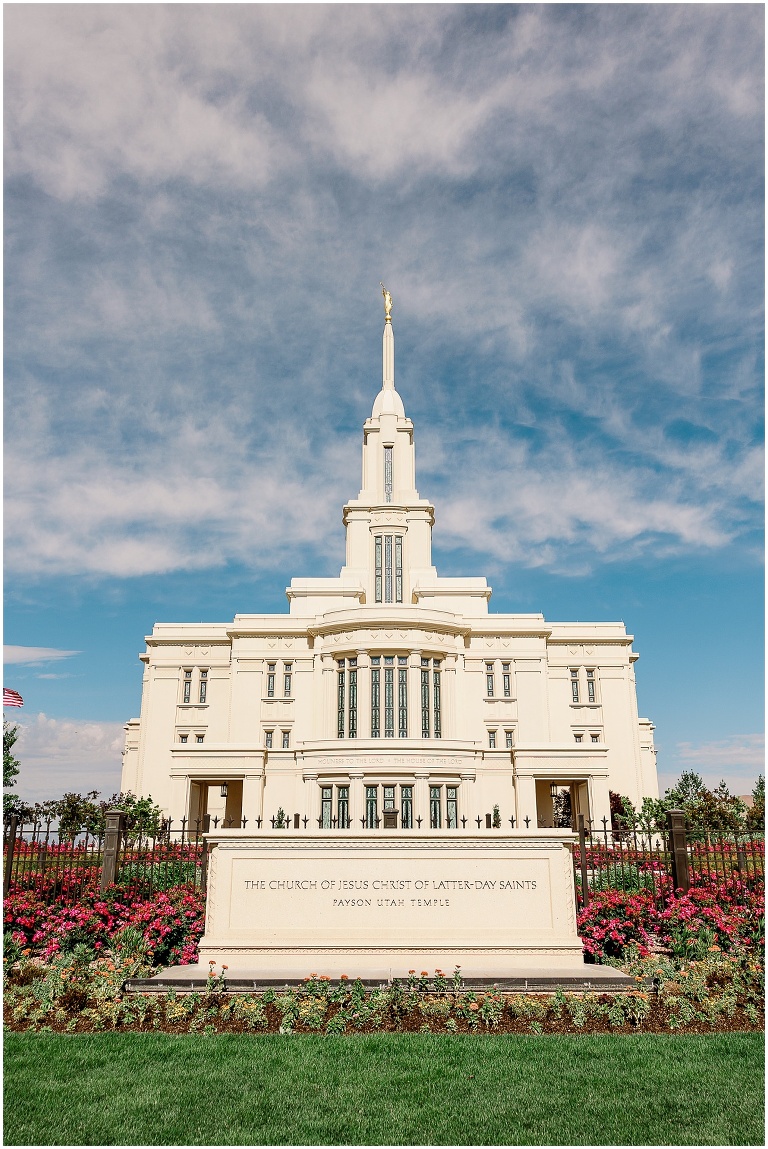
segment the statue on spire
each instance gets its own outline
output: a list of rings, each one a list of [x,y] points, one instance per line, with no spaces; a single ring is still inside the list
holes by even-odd
[[[391,322],[392,297],[390,292],[384,287],[383,283],[379,282],[382,289],[382,293],[384,298],[385,316],[385,322]]]

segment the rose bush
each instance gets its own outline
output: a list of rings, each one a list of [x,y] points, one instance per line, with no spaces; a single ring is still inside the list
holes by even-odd
[[[117,886],[103,892],[92,890],[84,892],[78,901],[68,905],[48,904],[43,893],[34,889],[11,892],[6,899],[4,909],[4,930],[12,945],[47,960],[59,953],[72,951],[77,944],[85,944],[95,955],[110,948],[112,939],[120,931],[130,926],[140,932],[145,944],[148,956],[154,965],[189,964],[197,962],[197,943],[203,931],[205,898],[203,893],[189,884],[155,893],[151,898],[132,898]]]
[[[701,876],[686,894],[676,894],[668,878],[655,896],[651,889],[632,892],[608,889],[593,892],[587,907],[578,914],[578,927],[585,953],[595,961],[624,958],[630,951],[645,957],[654,949],[668,948],[675,956],[686,959],[701,957],[713,947],[726,952],[744,948],[760,956],[764,945],[764,890],[763,885],[736,880],[720,881],[709,876]]]

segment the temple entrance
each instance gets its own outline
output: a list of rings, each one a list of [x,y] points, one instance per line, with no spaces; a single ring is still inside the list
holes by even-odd
[[[194,831],[199,820],[202,829],[203,818],[209,815],[211,827],[226,828],[240,828],[242,816],[242,797],[243,785],[242,780],[211,781],[193,780],[190,786],[189,813],[190,826]]]
[[[589,803],[588,784],[584,781],[536,779],[537,824],[539,828],[556,828],[577,830],[578,824],[578,815],[583,814],[587,823],[589,819]]]

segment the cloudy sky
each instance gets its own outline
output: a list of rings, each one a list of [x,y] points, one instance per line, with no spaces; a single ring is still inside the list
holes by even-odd
[[[394,294],[398,389],[416,426],[419,492],[436,503],[435,558],[441,574],[488,574],[497,611],[543,611],[549,619],[623,619],[637,640],[639,708],[656,722],[662,786],[687,767],[748,792],[762,762],[762,545],[763,5],[19,5],[5,7],[6,445],[6,682],[23,693],[20,792],[38,798],[92,785],[108,792],[118,786],[122,722],[139,713],[141,640],[156,621],[228,620],[237,612],[285,611],[284,589],[292,575],[333,575],[343,562],[342,503],[358,491],[361,429],[380,381],[381,279]]]

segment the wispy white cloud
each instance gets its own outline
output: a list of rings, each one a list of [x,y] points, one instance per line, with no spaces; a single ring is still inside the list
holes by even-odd
[[[653,550],[658,555],[754,546],[762,488],[759,358],[762,278],[761,19],[752,6],[202,6],[17,5],[6,12],[7,158],[8,376],[16,397],[7,417],[8,567],[13,573],[132,576],[237,563],[296,567],[314,549],[339,544],[338,507],[356,491],[359,426],[378,387],[378,280],[394,290],[401,390],[417,429],[421,487],[438,505],[437,535],[446,548],[472,548],[481,559],[569,569]]]
[[[691,768],[701,767],[711,772],[720,767],[729,771],[736,767],[753,769],[758,772],[764,772],[765,754],[765,734],[749,734],[737,735],[725,740],[700,743],[681,742],[677,746],[677,757],[682,762],[688,763]]]
[[[664,761],[664,768],[659,774],[660,793],[674,785],[683,770],[692,770],[700,774],[707,786],[714,788],[724,779],[732,794],[743,795],[751,794],[759,774],[765,774],[765,739],[762,733],[733,735],[728,738],[696,743],[679,741]]]
[[[124,735],[122,723],[57,719],[39,713],[34,716],[25,716],[18,721],[19,732],[14,752],[20,763],[20,772],[14,790],[26,801],[37,801],[56,798],[69,791],[82,792],[95,789],[108,796],[120,790],[120,784]]]
[[[78,655],[81,651],[71,650],[64,650],[52,648],[19,646],[15,645],[4,645],[3,650],[3,664],[8,665],[35,665],[68,658]]]

